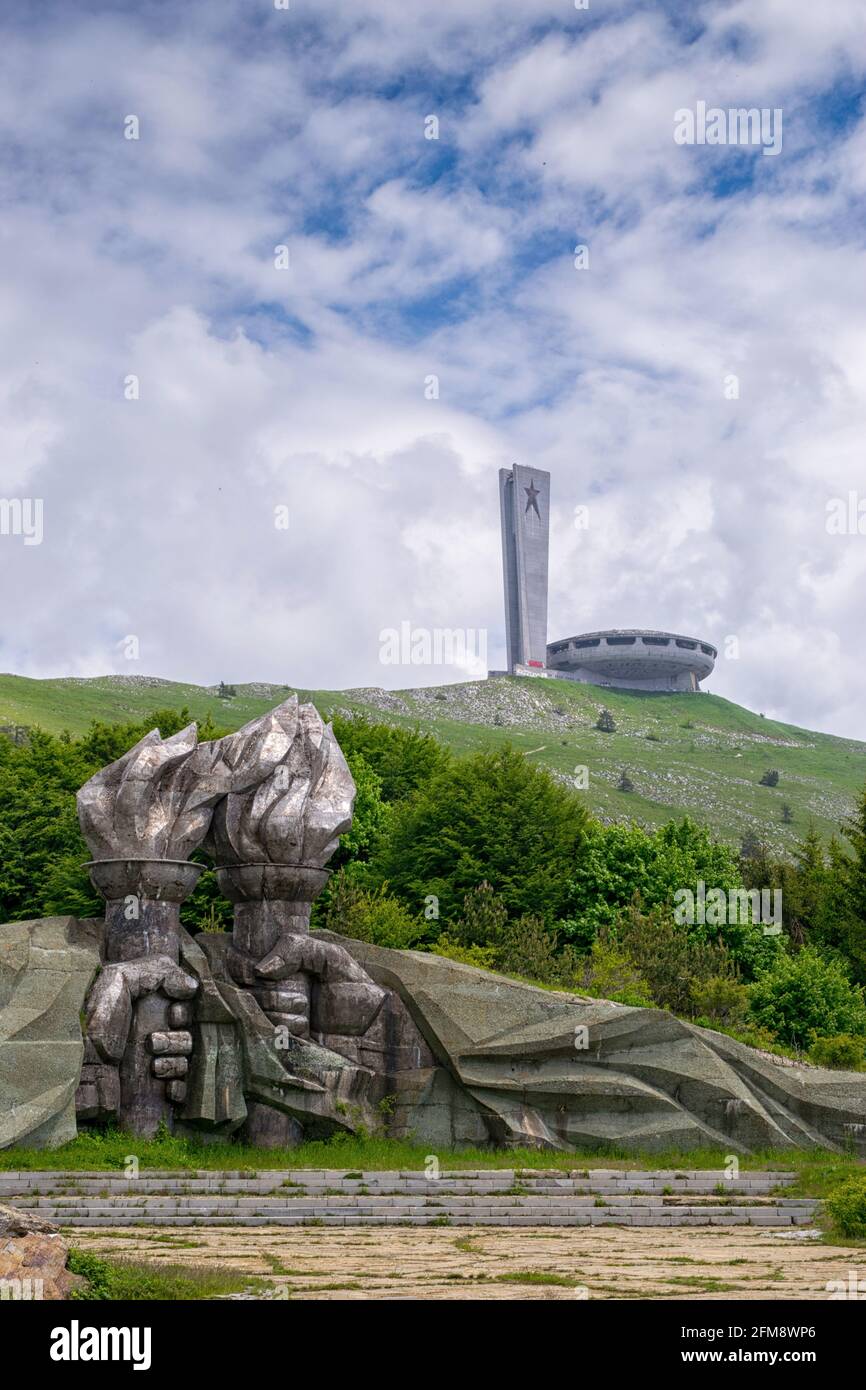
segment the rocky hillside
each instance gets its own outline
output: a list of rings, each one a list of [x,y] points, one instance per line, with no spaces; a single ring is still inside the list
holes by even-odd
[[[364,714],[378,721],[430,731],[460,755],[509,742],[575,786],[589,779],[583,794],[594,812],[608,819],[634,819],[647,826],[687,813],[710,824],[721,837],[735,843],[750,829],[779,851],[790,848],[812,819],[823,834],[833,834],[866,780],[866,745],[777,723],[713,695],[632,693],[556,681],[503,678],[403,691],[368,688],[339,691],[297,691],[327,716]],[[117,676],[94,679],[35,680],[0,675],[0,723],[7,731],[37,725],[52,731],[83,732],[93,718],[114,721],[139,720],[155,708],[187,708],[197,720],[209,714],[220,728],[234,728],[285,698],[294,687],[262,683],[238,684],[231,698],[220,698],[216,689],[141,677]],[[616,731],[604,734],[594,726],[602,709],[611,711]],[[760,778],[770,769],[780,774],[777,787],[760,785]],[[623,772],[634,790],[619,790]]]

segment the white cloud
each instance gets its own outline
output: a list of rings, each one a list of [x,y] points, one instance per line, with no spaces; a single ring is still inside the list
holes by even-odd
[[[0,666],[33,675],[135,671],[197,681],[264,679],[322,687],[456,679],[460,670],[382,667],[379,632],[400,625],[488,630],[491,666],[503,662],[496,469],[520,459],[553,472],[551,639],[586,627],[656,625],[741,641],[740,661],[720,662],[710,687],[771,715],[865,738],[862,600],[866,537],[827,534],[826,500],[856,488],[865,497],[862,196],[866,122],[841,96],[866,65],[859,0],[841,0],[819,14],[807,0],[702,4],[688,33],[662,11],[620,2],[594,14],[509,0],[447,0],[419,16],[398,0],[254,16],[236,0],[179,7],[95,5],[7,21],[0,123],[7,133],[9,201],[0,238],[6,334],[0,345],[0,493],[44,498],[45,542],[37,548],[0,536],[0,572],[11,620],[0,642]],[[785,108],[783,155],[674,144],[673,111],[696,100]],[[128,633],[140,637],[141,661],[132,667],[118,646]],[[123,141],[122,116],[140,113],[142,140]],[[590,531],[573,530],[573,507],[590,504]],[[573,268],[576,239],[590,245],[590,270]],[[274,245],[290,246],[290,271],[274,268]],[[440,117],[440,141],[423,139],[427,113]],[[139,376],[140,400],[123,399],[127,374]],[[278,505],[289,507],[289,530],[273,526]],[[739,399],[725,399],[725,378],[739,377]],[[424,397],[430,375],[439,378],[438,400]]]

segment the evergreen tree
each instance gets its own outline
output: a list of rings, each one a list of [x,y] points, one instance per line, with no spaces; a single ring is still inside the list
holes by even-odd
[[[741,838],[740,853],[740,860],[760,859],[765,857],[766,853],[765,848],[755,832],[749,829]]]
[[[415,912],[429,894],[437,896],[443,928],[457,921],[467,893],[485,881],[503,900],[510,917],[533,912],[552,922],[566,907],[570,875],[590,820],[580,797],[510,747],[446,763],[414,795],[395,806],[389,832],[371,861],[370,872],[375,881],[384,883]]]

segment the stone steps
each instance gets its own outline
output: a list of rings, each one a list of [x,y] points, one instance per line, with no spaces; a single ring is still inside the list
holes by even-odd
[[[172,1228],[218,1226],[243,1227],[405,1225],[443,1226],[448,1225],[514,1227],[614,1225],[663,1227],[740,1225],[774,1227],[812,1226],[815,1218],[815,1206],[794,1209],[705,1207],[701,1208],[555,1209],[512,1207],[504,1210],[480,1206],[455,1208],[444,1204],[435,1210],[418,1208],[397,1209],[387,1208],[376,1211],[317,1209],[307,1214],[284,1208],[254,1209],[241,1213],[216,1206],[208,1213],[177,1212],[164,1209],[121,1210],[114,1207],[65,1209],[40,1213],[65,1228],[96,1227],[115,1229],[134,1227],[168,1227]]]
[[[816,1201],[776,1195],[795,1179],[792,1173],[747,1173],[733,1182],[705,1171],[636,1173],[602,1169],[571,1171],[515,1170],[448,1172],[435,1180],[417,1172],[355,1172],[320,1170],[273,1170],[256,1174],[148,1172],[137,1179],[118,1178],[117,1174],[53,1172],[0,1173],[0,1200],[34,1211],[65,1226],[93,1227],[230,1225],[237,1226],[332,1226],[394,1225],[537,1226],[616,1225],[676,1226],[701,1225],[803,1226],[814,1222]]]
[[[566,1192],[614,1195],[625,1193],[722,1195],[769,1195],[796,1180],[791,1172],[748,1172],[731,1181],[719,1173],[671,1171],[640,1172],[598,1169],[573,1171],[509,1170],[459,1172],[445,1171],[436,1179],[419,1172],[362,1172],[331,1170],[273,1170],[252,1174],[200,1171],[190,1174],[147,1170],[134,1180],[115,1173],[23,1172],[0,1172],[0,1197],[29,1191],[55,1194],[128,1193],[133,1185],[136,1193],[182,1194],[302,1192],[319,1195],[337,1191],[356,1195],[363,1187],[375,1194],[498,1193],[519,1188],[527,1192],[557,1195]]]

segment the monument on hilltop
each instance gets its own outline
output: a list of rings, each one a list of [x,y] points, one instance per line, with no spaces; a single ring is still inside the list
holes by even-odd
[[[550,473],[516,464],[499,472],[499,485],[505,606],[507,674],[563,678],[602,686],[647,691],[698,692],[701,681],[711,675],[718,652],[714,646],[698,638],[654,629],[610,629],[586,633],[547,643]]]
[[[508,671],[512,674],[518,666],[542,670],[546,667],[550,473],[515,464],[512,469],[500,469],[499,476]]]

